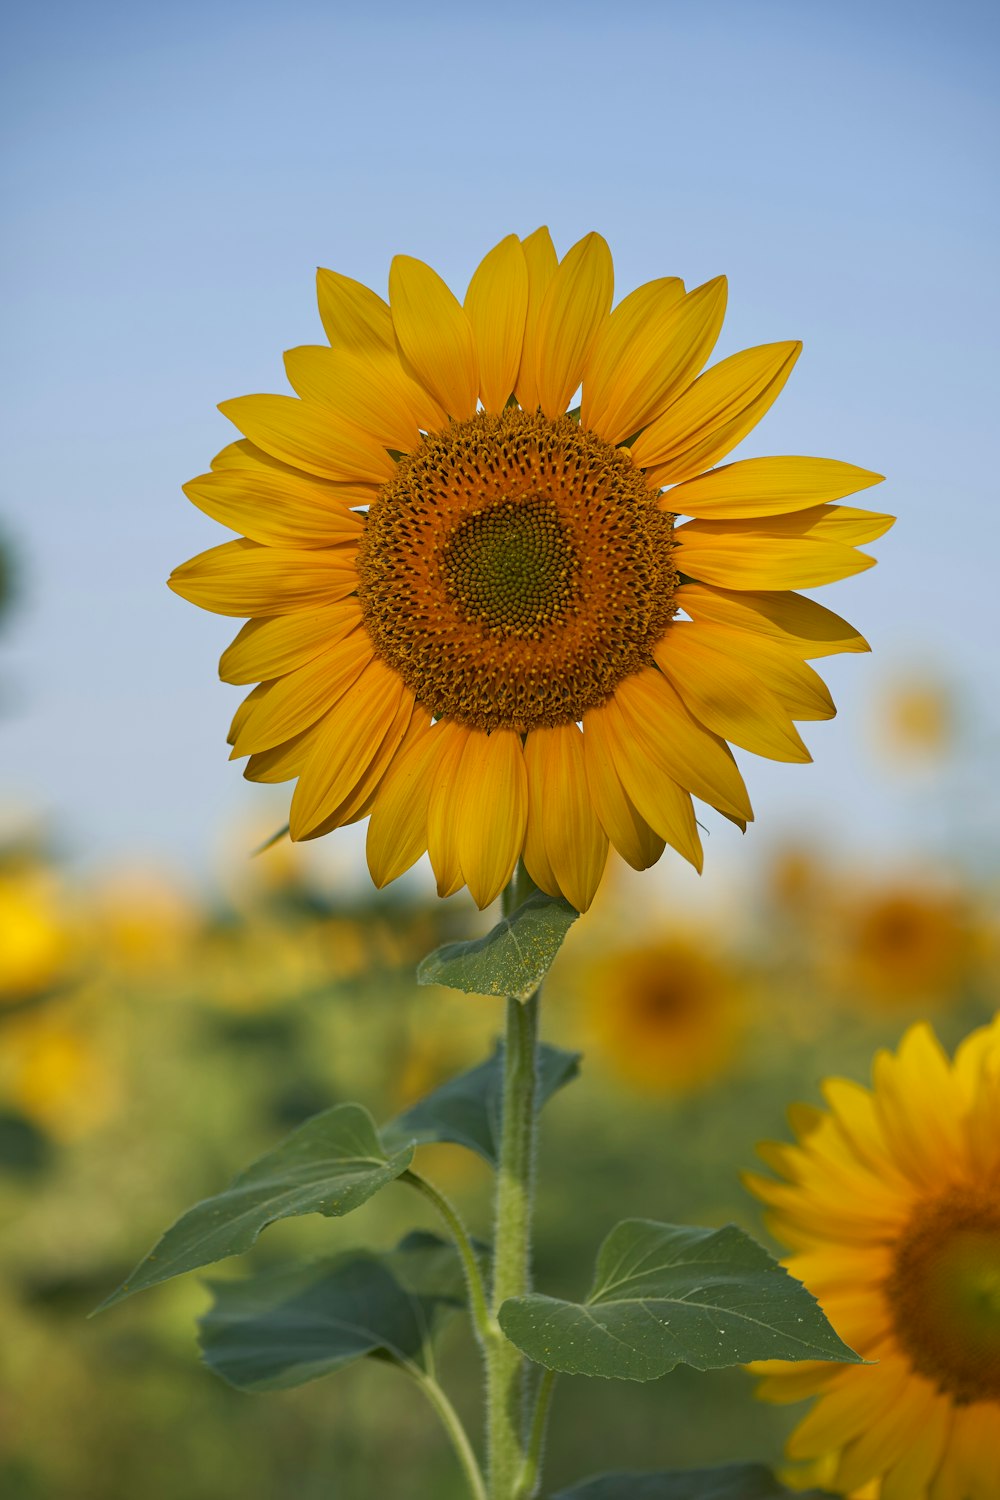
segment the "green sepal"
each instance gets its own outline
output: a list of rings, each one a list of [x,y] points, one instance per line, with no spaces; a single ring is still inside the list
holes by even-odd
[[[358,1207],[407,1169],[414,1155],[412,1141],[386,1154],[368,1111],[356,1104],[342,1104],[316,1115],[295,1129],[280,1145],[239,1174],[223,1192],[201,1202],[184,1214],[164,1235],[121,1286],[100,1305],[98,1311],[159,1282],[250,1249],[261,1231],[273,1221],[315,1212],[330,1217],[341,1217]]]
[[[422,960],[417,969],[417,980],[422,985],[442,985],[468,993],[489,996],[511,996],[524,1001],[536,991],[554,960],[570,927],[580,914],[567,901],[536,891],[508,917],[504,917],[486,936],[474,941],[447,944],[434,950]]]
[[[420,1364],[429,1336],[444,1316],[464,1305],[463,1269],[453,1246],[428,1232],[410,1233],[394,1250],[380,1255],[360,1249],[299,1265],[273,1269],[244,1279],[208,1281],[215,1302],[199,1322],[199,1340],[205,1364],[230,1385],[245,1392],[287,1389],[334,1372],[368,1355]]]
[[[609,1474],[581,1482],[552,1496],[550,1500],[837,1500],[827,1492],[812,1488],[806,1491],[788,1489],[761,1464],[730,1464],[715,1468],[642,1474]]]
[[[503,1085],[503,1046],[499,1043],[491,1057],[475,1067],[451,1079],[382,1127],[381,1136],[385,1150],[391,1150],[405,1142],[414,1141],[418,1144],[446,1142],[462,1146],[478,1154],[495,1168],[499,1158]],[[550,1097],[578,1075],[580,1055],[542,1043],[538,1051],[537,1101],[539,1110]]]
[[[565,1373],[643,1381],[657,1379],[681,1363],[704,1371],[764,1359],[864,1362],[839,1339],[814,1298],[761,1247],[734,1224],[715,1230],[667,1225],[639,1219],[623,1221],[612,1230],[599,1250],[593,1287],[583,1305],[537,1294],[510,1299],[501,1306],[498,1319],[506,1336],[534,1362]]]

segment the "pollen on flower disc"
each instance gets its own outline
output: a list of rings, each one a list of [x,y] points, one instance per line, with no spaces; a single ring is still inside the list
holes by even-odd
[[[483,413],[426,437],[414,454],[400,458],[396,474],[372,503],[358,558],[359,591],[365,622],[377,650],[434,716],[452,718],[477,729],[528,729],[575,721],[610,697],[621,679],[653,663],[651,651],[676,611],[673,516],[659,509],[658,496],[628,456],[566,417],[553,420],[512,407],[497,415]]]

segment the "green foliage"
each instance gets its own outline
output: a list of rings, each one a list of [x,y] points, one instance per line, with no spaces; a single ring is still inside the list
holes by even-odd
[[[555,958],[570,927],[580,914],[567,901],[536,891],[508,917],[504,917],[485,937],[472,942],[450,943],[436,949],[424,958],[417,968],[418,983],[425,985],[436,984],[483,996],[512,996],[524,1001],[538,988]]]
[[[215,1301],[200,1321],[200,1342],[206,1364],[229,1384],[247,1392],[293,1387],[340,1369],[366,1355],[419,1363],[430,1335],[442,1316],[465,1302],[461,1265],[454,1248],[431,1233],[413,1232],[391,1252],[382,1255],[356,1250],[334,1258],[272,1270],[245,1279],[209,1282]]]
[[[196,1205],[172,1226],[126,1280],[100,1307],[107,1307],[133,1293],[180,1274],[245,1251],[253,1245],[262,1229],[276,1220],[315,1212],[335,1218],[353,1211],[408,1168],[414,1152],[410,1143],[387,1155],[378,1138],[371,1115],[358,1104],[342,1104],[317,1115],[298,1127],[276,1148],[238,1175],[225,1191]]]
[[[578,1304],[534,1293],[509,1300],[499,1310],[501,1329],[530,1359],[548,1368],[574,1374],[643,1381],[659,1378],[681,1362],[706,1371],[759,1359],[862,1361],[835,1335],[814,1298],[761,1247],[733,1224],[717,1230],[673,1226],[632,1218],[613,1228],[599,1250],[594,1284],[585,1304]]]
[[[495,1167],[498,1161],[503,1089],[503,1046],[499,1043],[491,1057],[475,1067],[449,1080],[383,1127],[381,1135],[385,1149],[391,1150],[407,1142],[425,1143],[446,1142],[461,1145],[478,1154]],[[543,1043],[538,1052],[537,1103],[539,1110],[552,1095],[579,1075],[579,1055]]]
[[[756,1464],[737,1464],[708,1469],[674,1471],[655,1474],[610,1474],[582,1482],[553,1496],[551,1500],[835,1500],[825,1492],[815,1489],[792,1491],[780,1483],[764,1466]]]

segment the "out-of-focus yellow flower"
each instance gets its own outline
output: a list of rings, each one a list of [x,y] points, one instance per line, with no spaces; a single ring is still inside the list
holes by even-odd
[[[59,882],[54,872],[32,859],[11,856],[5,859],[0,856],[0,1005],[16,1004],[46,991],[66,980],[76,953],[77,933]]]
[[[863,1366],[769,1361],[751,1367],[764,1378],[757,1394],[777,1402],[819,1398],[788,1441],[789,1458],[825,1464],[824,1480],[839,1492],[887,1500],[995,1500],[1000,1493],[1000,1114],[1000,1017],[967,1038],[951,1062],[926,1023],[910,1027],[897,1053],[880,1052],[875,1059],[872,1090],[837,1077],[824,1083],[827,1111],[799,1106],[792,1118],[798,1144],[767,1143],[759,1152],[780,1180],[749,1173],[748,1186],[769,1208],[770,1228],[794,1253],[784,1264],[814,1293],[842,1338],[872,1363]]]
[[[140,869],[119,871],[92,889],[89,902],[89,916],[96,961],[104,967],[155,979],[183,965],[187,945],[198,922],[197,908],[184,892],[159,871]]]
[[[586,1027],[593,1040],[594,1056],[630,1085],[650,1093],[675,1093],[696,1089],[715,1079],[728,1065],[742,1033],[741,995],[738,978],[697,944],[676,937],[591,959],[580,981],[586,1008]]]
[[[896,682],[883,689],[878,704],[876,731],[879,746],[895,768],[902,762],[933,764],[946,757],[954,742],[956,716],[953,695],[945,683],[926,677],[913,676]]]
[[[99,1127],[114,1113],[121,1095],[118,1074],[95,1032],[92,1017],[79,1001],[59,1001],[41,1003],[4,1023],[0,1053],[0,1098],[58,1140],[73,1140]]]
[[[970,919],[963,897],[954,890],[937,885],[904,882],[857,892],[843,908],[833,939],[837,946],[836,966],[840,983],[852,1000],[889,1006],[915,1003],[942,1003],[956,997],[969,971],[973,945]]]

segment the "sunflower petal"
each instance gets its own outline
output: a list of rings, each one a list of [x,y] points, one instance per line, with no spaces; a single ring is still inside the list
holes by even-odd
[[[420,442],[420,431],[409,401],[407,380],[398,360],[386,356],[376,360],[368,360],[349,351],[318,346],[299,346],[285,353],[284,362],[289,381],[299,397],[331,411],[338,423],[345,422],[361,430],[380,446],[401,452],[410,452]]]
[[[454,782],[451,815],[456,822],[457,856],[466,883],[480,910],[492,903],[510,879],[523,847],[528,805],[528,785],[520,735],[514,730],[496,730],[488,735],[478,732],[471,733],[465,745]]]
[[[262,546],[241,538],[209,549],[176,568],[168,580],[168,586],[183,598],[213,612],[233,616],[268,616],[335,602],[354,591],[357,581],[354,547],[340,547],[297,551]]]
[[[381,483],[393,476],[395,466],[385,449],[359,428],[333,417],[325,407],[293,397],[263,394],[240,397],[221,403],[218,408],[255,445],[295,468],[336,481],[370,481]]]
[[[295,476],[261,468],[244,470],[230,469],[204,474],[182,486],[185,494],[202,512],[251,540],[278,547],[321,547],[360,539],[364,519],[344,505],[330,500],[329,492],[313,484],[306,475]],[[368,504],[368,493],[359,487],[358,504]]]
[[[502,410],[515,386],[521,360],[529,292],[528,269],[520,239],[511,233],[490,251],[480,264],[470,282],[464,305],[476,342],[480,375],[480,393],[485,410],[495,412]]]
[[[794,520],[796,516],[725,522],[689,521],[673,531],[677,546],[676,561],[681,572],[701,582],[732,589],[769,590],[808,588],[839,580],[869,569],[876,561],[846,542],[809,532],[778,534],[776,522]]]
[[[759,635],[787,647],[806,659],[844,652],[867,652],[869,644],[848,622],[815,601],[789,591],[748,591],[733,592],[703,584],[682,584],[677,593],[677,605],[695,620],[713,622]]]
[[[279,677],[302,666],[361,624],[362,616],[359,602],[353,597],[327,606],[296,611],[283,615],[248,620],[220,659],[219,674],[223,681],[236,684],[261,682]]]
[[[268,750],[250,755],[243,772],[244,778],[252,782],[276,784],[294,779],[300,775],[310,756],[316,736],[323,724],[322,719],[291,739]]]
[[[595,813],[589,791],[584,760],[583,736],[575,722],[550,728],[535,729],[528,735],[525,750],[529,779],[539,785],[532,803],[540,820],[546,861],[559,893],[582,913],[590,907],[601,880],[607,859],[608,838]]]
[[[454,815],[458,770],[467,742],[476,732],[451,720],[441,720],[435,727],[437,742],[437,755],[432,771],[432,786],[427,812],[427,832],[428,852],[437,883],[438,895],[443,898],[456,893],[465,882],[458,854],[458,824]]]
[[[237,757],[274,748],[311,726],[333,706],[359,677],[374,656],[374,648],[370,637],[364,627],[358,627],[345,637],[302,666],[275,680],[267,697],[252,713],[235,741],[234,753]]]
[[[584,721],[584,759],[589,792],[595,811],[613,846],[632,868],[639,870],[650,868],[660,859],[665,846],[665,840],[655,832],[640,814],[626,792],[617,770],[606,717],[599,709],[589,712]]]
[[[703,853],[689,793],[664,772],[658,759],[651,754],[647,743],[634,735],[617,697],[585,715],[584,736],[595,733],[602,736],[626,795],[641,817],[655,833],[690,862],[700,874],[703,863]]]
[[[715,651],[725,653],[737,661],[765,686],[793,720],[825,720],[835,716],[836,708],[828,689],[817,673],[804,662],[799,652],[768,637],[703,621],[690,626],[680,620],[676,625],[685,630],[684,640],[694,639],[687,631],[696,630],[698,640]]]
[[[367,355],[383,350],[395,353],[395,342],[390,309],[383,299],[365,285],[342,274],[319,267],[317,274],[317,298],[321,320],[331,346],[348,350],[359,355]]]
[[[616,444],[631,436],[660,414],[676,394],[692,381],[710,355],[721,330],[726,305],[727,279],[718,277],[693,290],[679,302],[669,304],[658,317],[650,317],[639,329],[624,352],[603,410],[597,410],[589,423],[581,410],[581,419],[608,442]]]
[[[292,840],[305,840],[355,791],[390,730],[396,725],[400,738],[406,726],[398,724],[399,710],[407,692],[401,678],[378,658],[372,658],[354,683],[349,700],[327,715],[293,793],[289,817]]]
[[[723,520],[769,516],[811,509],[822,503],[833,501],[882,481],[883,476],[834,460],[786,456],[745,460],[721,467],[673,488],[662,498],[663,509],[698,518]],[[870,540],[888,527],[857,539]]]
[[[367,833],[367,860],[373,883],[380,889],[406,871],[426,852],[428,808],[439,751],[440,736],[435,725],[429,723],[399,754],[390,766],[376,795]]]
[[[479,375],[473,331],[466,313],[440,276],[425,263],[412,257],[397,255],[392,262],[389,280],[390,302],[396,338],[406,360],[421,382],[454,420],[463,420],[475,414],[479,389]]]
[[[560,263],[548,287],[540,312],[536,335],[536,380],[540,406],[545,416],[553,419],[565,413],[570,399],[579,386],[588,354],[595,335],[609,312],[613,295],[613,265],[609,247],[601,236],[592,232],[575,244]]]
[[[657,668],[649,668],[620,682],[614,698],[631,733],[665,774],[686,790],[723,812],[751,822],[753,813],[743,780],[723,741],[691,716],[676,691]]]
[[[521,361],[516,384],[516,396],[523,410],[534,412],[540,404],[536,374],[538,348],[537,331],[541,308],[549,285],[557,270],[558,260],[548,228],[541,227],[523,240],[522,244],[528,275],[528,296]]]
[[[587,359],[583,377],[581,423],[603,435],[603,431],[595,425],[595,420],[607,412],[615,385],[622,373],[635,363],[635,345],[641,340],[644,329],[661,327],[685,297],[684,281],[676,277],[663,277],[638,287],[622,299],[599,328]]]
[[[727,454],[765,414],[783,388],[802,347],[800,342],[782,342],[743,350],[723,360],[705,372],[660,414],[632,445],[632,456],[637,464],[645,469],[653,486],[676,482],[702,472]]]
[[[788,713],[738,653],[720,649],[718,641],[694,624],[674,621],[654,649],[654,658],[693,715],[723,738],[766,758],[787,762],[808,762],[811,758]]]

